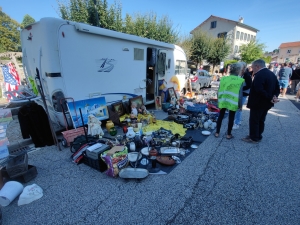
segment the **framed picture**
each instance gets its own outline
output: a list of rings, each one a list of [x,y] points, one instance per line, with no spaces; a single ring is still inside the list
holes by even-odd
[[[176,95],[174,87],[170,87],[172,88],[168,88],[168,92],[171,99],[173,97],[177,98]]]
[[[162,109],[161,96],[156,96],[155,99],[155,106],[156,110],[161,110]]]
[[[131,108],[132,103],[136,103],[137,109],[139,109],[143,104],[143,99],[141,95],[140,96],[134,97],[129,99],[129,107]]]
[[[117,112],[119,116],[121,116],[125,114],[124,107],[123,108],[123,103],[121,102],[116,103],[112,104],[112,106],[115,112]]]
[[[93,98],[82,100],[71,102],[67,102],[68,109],[71,116],[74,128],[76,128],[87,124],[88,120],[88,116],[91,114],[95,116],[98,120],[104,120],[109,118],[107,106],[105,97],[99,97],[97,98]],[[81,109],[82,114],[82,118],[81,120],[80,111]],[[81,123],[83,118],[83,122],[84,124]]]

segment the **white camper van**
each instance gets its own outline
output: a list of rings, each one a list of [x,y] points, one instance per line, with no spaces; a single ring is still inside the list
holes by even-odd
[[[178,46],[105,29],[80,23],[54,18],[44,18],[39,21],[28,26],[21,31],[21,38],[23,57],[24,74],[33,87],[36,74],[36,69],[38,69],[44,90],[51,119],[57,120],[63,127],[64,121],[59,99],[66,98],[72,98],[76,101],[101,96],[105,97],[107,105],[122,100],[123,96],[129,98],[142,95],[144,104],[153,103],[155,97],[158,93],[158,82],[165,79],[167,87],[174,87],[176,91],[182,91],[185,85],[185,79],[187,68],[186,56],[183,50]]]

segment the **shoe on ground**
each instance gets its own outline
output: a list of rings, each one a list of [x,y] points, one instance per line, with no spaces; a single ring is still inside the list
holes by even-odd
[[[234,124],[232,128],[233,129],[239,129],[239,125],[235,124]]]
[[[299,98],[298,99],[297,97],[296,102],[299,102]]]
[[[252,140],[250,137],[244,137],[246,138],[242,138],[241,140],[247,142],[248,143],[257,144],[260,142]]]
[[[250,136],[251,135],[248,135],[244,138],[251,139]],[[258,142],[262,141],[262,140],[262,138],[257,141]]]

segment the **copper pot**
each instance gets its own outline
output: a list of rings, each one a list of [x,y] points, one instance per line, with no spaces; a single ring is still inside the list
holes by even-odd
[[[149,150],[149,156],[157,156],[158,155],[158,151],[156,149],[152,148],[153,149]]]

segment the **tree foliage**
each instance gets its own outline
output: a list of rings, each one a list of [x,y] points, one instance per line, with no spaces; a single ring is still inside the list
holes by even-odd
[[[212,46],[209,54],[206,59],[212,66],[213,64],[213,72],[215,66],[220,64],[222,60],[224,60],[229,54],[231,49],[230,45],[225,38],[217,38],[212,40]]]
[[[30,15],[26,14],[23,18],[23,20],[20,27],[22,28],[22,29],[31,24],[35,22],[34,17],[33,19]]]
[[[172,23],[167,16],[158,19],[156,13],[149,13],[145,15],[137,14],[132,16],[127,13],[123,21],[122,16],[122,4],[116,1],[112,5],[108,6],[107,0],[70,0],[69,4],[64,4],[58,0],[59,12],[61,18],[68,20],[85,23],[95,26],[98,26],[97,20],[98,18],[100,27],[143,37],[169,43],[175,43],[178,38],[178,34],[173,27]]]
[[[265,45],[256,41],[250,41],[249,43],[241,46],[240,48],[240,52],[241,60],[247,63],[250,63],[257,59],[261,58],[263,54],[265,47]]]
[[[269,64],[272,60],[272,57],[270,56],[265,56],[267,57],[264,56],[260,58],[262,59],[267,63]]]
[[[200,31],[199,31],[193,35],[192,42],[191,50],[190,55],[190,59],[198,64],[202,64],[203,60],[206,59],[209,55],[212,48],[212,37],[207,34],[207,33]]]
[[[4,12],[0,11],[0,49],[2,52],[7,51],[18,51],[18,47],[20,46],[20,34],[19,32],[20,24],[16,21],[12,19],[7,15]]]

